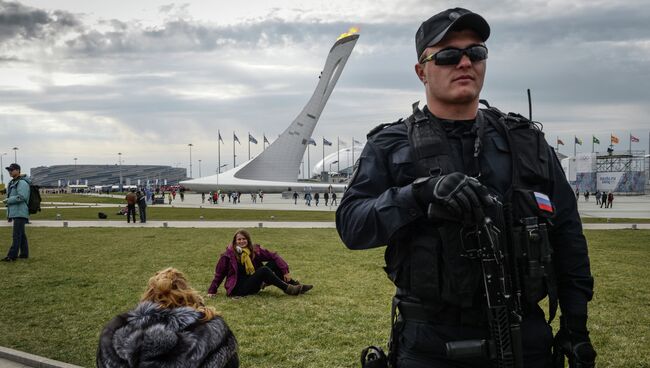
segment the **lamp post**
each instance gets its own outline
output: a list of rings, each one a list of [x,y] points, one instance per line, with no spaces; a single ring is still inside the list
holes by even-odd
[[[11,148],[13,149],[14,153],[14,163],[18,163],[17,158],[17,150],[20,148],[16,147]]]
[[[3,175],[5,168],[4,170],[4,166],[2,162],[2,156],[7,155],[7,153],[3,153],[1,154],[0,155],[0,183],[4,184],[4,175]]]
[[[118,190],[121,191],[122,187],[122,174],[121,163],[121,159],[122,153],[120,152],[118,152],[118,157],[119,175],[119,179]]]
[[[198,160],[199,164],[199,178],[202,177],[201,172],[201,164],[202,160],[200,159]]]
[[[77,159],[76,157],[72,160],[74,160],[74,176],[76,177],[77,183],[78,185],[78,179],[79,181],[77,173]]]
[[[189,156],[190,160],[189,167],[190,172],[189,173],[189,177],[191,178],[193,177],[192,172],[192,150],[193,144],[191,143],[188,144],[189,150]]]
[[[330,175],[330,182],[331,180],[332,164],[337,164],[338,162],[338,160],[336,160],[332,162],[329,165],[329,171],[328,175]]]

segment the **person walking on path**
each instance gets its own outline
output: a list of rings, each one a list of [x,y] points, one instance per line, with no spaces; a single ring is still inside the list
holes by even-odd
[[[334,206],[338,205],[337,198],[337,196],[335,192],[332,192],[331,197],[331,206]]]
[[[612,208],[613,204],[614,196],[613,192],[609,192],[609,194],[607,196],[607,204],[606,208]]]
[[[606,209],[607,207],[607,199],[608,197],[607,192],[603,191],[601,197],[601,201],[600,208],[602,208],[604,204]]]
[[[127,194],[125,198],[127,202],[127,223],[130,223],[132,218],[133,219],[133,223],[136,223],[135,216],[135,208],[137,201],[137,196],[135,192],[135,188],[132,188]]]
[[[29,221],[29,215],[28,204],[30,196],[30,189],[31,179],[25,175],[21,173],[21,168],[17,163],[13,163],[6,168],[12,179],[9,183],[7,189],[6,198],[2,201],[7,207],[7,217],[8,221],[13,223],[12,244],[6,257],[1,260],[5,262],[14,262],[17,258],[28,259],[29,255],[28,241],[25,231],[25,226]]]
[[[317,191],[314,195],[314,197],[315,205],[318,206],[319,202],[320,196],[318,192]]]
[[[596,201],[596,205],[600,205],[601,199],[601,195],[600,191],[596,191],[595,196]]]
[[[293,194],[294,204],[297,205],[298,194],[295,190]]]
[[[329,197],[329,193],[326,191],[323,196],[324,197],[325,205],[326,206],[328,206]]]

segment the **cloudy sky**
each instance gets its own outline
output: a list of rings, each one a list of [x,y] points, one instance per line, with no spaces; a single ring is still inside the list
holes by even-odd
[[[408,115],[410,103],[425,96],[412,68],[415,61],[414,34],[421,22],[438,11],[455,6],[464,6],[483,15],[492,26],[487,77],[482,97],[504,110],[528,114],[526,88],[532,89],[534,119],[543,122],[548,141],[555,146],[556,136],[566,143],[559,151],[572,154],[574,134],[584,141],[577,151],[591,152],[591,134],[598,136],[603,151],[612,133],[622,139],[617,149],[627,149],[630,133],[642,140],[632,148],[647,150],[650,119],[650,7],[647,0],[531,1],[503,0],[464,2],[405,0],[296,0],[198,1],[120,0],[106,1],[68,0],[0,0],[0,152],[6,165],[16,155],[24,169],[42,165],[77,164],[116,164],[121,151],[124,164],[158,164],[189,167],[189,143],[193,143],[194,177],[200,160],[203,176],[215,172],[217,159],[217,129],[223,135],[222,162],[232,163],[232,131],[236,131],[243,144],[236,147],[239,158],[247,157],[247,132],[260,139],[264,133],[271,141],[290,123],[310,97],[328,52],[338,35],[353,26],[360,27],[360,38],[313,134],[317,141],[324,135],[328,140],[361,140],[373,126]],[[252,145],[253,155],[263,147]]]

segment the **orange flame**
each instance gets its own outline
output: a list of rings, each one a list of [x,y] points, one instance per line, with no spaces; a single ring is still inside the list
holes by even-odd
[[[337,41],[346,37],[348,37],[355,34],[359,32],[359,28],[353,26],[352,28],[351,26],[347,32],[341,34],[337,39]]]

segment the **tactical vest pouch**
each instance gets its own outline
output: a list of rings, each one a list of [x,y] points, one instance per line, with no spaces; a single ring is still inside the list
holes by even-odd
[[[544,218],[552,216],[552,212],[545,211],[539,208],[539,204],[535,199],[535,191],[513,187],[512,198],[514,223],[512,227],[513,250],[521,272],[525,300],[531,303],[537,303],[549,294],[554,285],[554,270],[552,262],[552,248],[550,244],[547,225]]]
[[[512,151],[516,153],[513,164],[515,165],[514,169],[518,172],[516,176],[524,186],[536,188],[545,187],[549,180],[548,156],[547,147],[543,133],[539,130],[530,128],[530,123],[511,124],[509,131],[510,139],[510,144],[513,145]]]
[[[417,233],[411,232],[400,238],[396,245],[389,246],[385,254],[386,264],[385,270],[389,278],[397,287],[408,289],[416,296],[424,301],[431,300],[440,300],[440,250],[441,245],[438,236],[431,234],[437,231],[432,224],[426,223]]]

